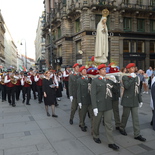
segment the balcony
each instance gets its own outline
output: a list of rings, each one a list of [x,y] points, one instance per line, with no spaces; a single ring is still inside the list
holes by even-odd
[[[154,11],[154,7],[149,5],[134,4],[130,3],[125,3],[127,4],[123,3],[120,5],[120,10],[125,9],[125,10],[136,11],[134,10],[139,11]]]

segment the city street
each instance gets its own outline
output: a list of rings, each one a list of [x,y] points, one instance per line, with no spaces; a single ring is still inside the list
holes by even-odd
[[[141,133],[147,140],[146,142],[142,142],[135,140],[133,134],[132,121],[131,116],[128,122],[126,130],[128,134],[127,136],[120,135],[119,131],[116,131],[114,126],[114,137],[116,144],[120,147],[120,151],[114,151],[108,147],[107,140],[105,133],[104,127],[101,123],[100,130],[100,138],[102,142],[101,144],[98,144],[93,141],[90,130],[90,122],[88,116],[87,119],[86,124],[88,127],[88,132],[82,132],[78,125],[79,121],[77,112],[74,120],[74,124],[72,125],[69,124],[70,109],[71,104],[70,100],[66,97],[64,89],[63,96],[59,102],[58,100],[59,105],[56,109],[56,113],[59,118],[47,117],[44,107],[44,104],[38,104],[38,101],[33,99],[30,100],[31,105],[24,105],[21,98],[16,103],[16,107],[9,106],[8,102],[0,102],[0,155],[155,155],[155,133],[150,125],[152,114],[150,107],[150,94],[143,94],[143,107],[139,109],[139,117],[140,123]],[[120,114],[122,114],[122,106],[120,106]],[[49,111],[51,115],[51,108]]]

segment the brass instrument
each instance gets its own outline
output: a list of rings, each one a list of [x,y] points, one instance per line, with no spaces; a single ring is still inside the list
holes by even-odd
[[[29,77],[26,77],[25,81],[27,84],[31,84],[31,81]]]
[[[42,75],[39,75],[40,80],[41,79],[45,78],[44,77],[43,73]]]
[[[11,75],[10,78],[11,83],[15,85],[16,83],[17,85],[17,79],[13,77],[15,76]]]
[[[4,85],[5,84],[4,81],[5,76],[1,76],[1,79],[0,84]]]

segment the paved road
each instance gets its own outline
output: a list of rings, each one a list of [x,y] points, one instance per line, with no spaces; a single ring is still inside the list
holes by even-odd
[[[116,142],[120,147],[120,151],[114,151],[107,146],[107,139],[105,135],[105,131],[103,126],[101,124],[100,131],[100,136],[102,143],[97,145],[93,140],[90,134],[90,122],[87,117],[86,123],[88,127],[88,132],[82,132],[78,126],[78,121],[79,123],[77,112],[72,126],[69,123],[70,106],[71,106],[70,100],[66,98],[65,92],[63,92],[63,96],[61,101],[59,101],[59,106],[56,110],[56,114],[60,117],[57,118],[47,117],[44,108],[44,104],[38,104],[36,100],[31,99],[30,106],[22,104],[22,100],[18,100],[16,108],[12,107],[6,102],[0,102],[0,155],[134,155],[155,155],[155,133],[150,125],[151,116],[152,116],[151,110],[149,106],[150,99],[150,95],[143,94],[143,99],[144,105],[139,111],[139,116],[141,128],[141,133],[147,140],[146,142],[142,142],[138,141],[133,138],[133,133],[131,117],[128,122],[126,130],[129,136],[124,136],[119,134],[118,131],[114,130],[114,137]],[[122,113],[122,108],[120,105],[120,113]]]

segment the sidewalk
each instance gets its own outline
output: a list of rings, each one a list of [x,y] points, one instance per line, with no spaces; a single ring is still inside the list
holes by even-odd
[[[69,124],[70,107],[71,105],[70,100],[66,96],[64,90],[62,100],[58,102],[60,107],[56,108],[56,113],[59,118],[47,117],[44,107],[44,104],[38,104],[37,100],[30,99],[31,105],[24,105],[20,99],[17,103],[17,107],[12,107],[6,102],[0,102],[0,155],[155,155],[155,133],[150,125],[152,114],[149,104],[150,99],[150,95],[143,94],[143,100],[144,104],[142,108],[139,109],[139,117],[141,130],[141,134],[148,140],[145,142],[141,142],[134,139],[133,135],[133,131],[131,117],[128,122],[126,130],[128,134],[127,136],[120,135],[118,131],[114,130],[114,137],[116,144],[120,146],[120,151],[114,151],[108,147],[107,140],[105,133],[104,128],[101,123],[100,132],[100,138],[102,142],[101,144],[98,144],[93,141],[90,130],[90,122],[87,117],[86,123],[88,127],[88,132],[82,132],[78,125],[79,121],[77,112],[74,120],[74,124],[72,125]],[[120,113],[122,113],[122,106],[120,106]],[[48,111],[51,113],[51,110]]]

